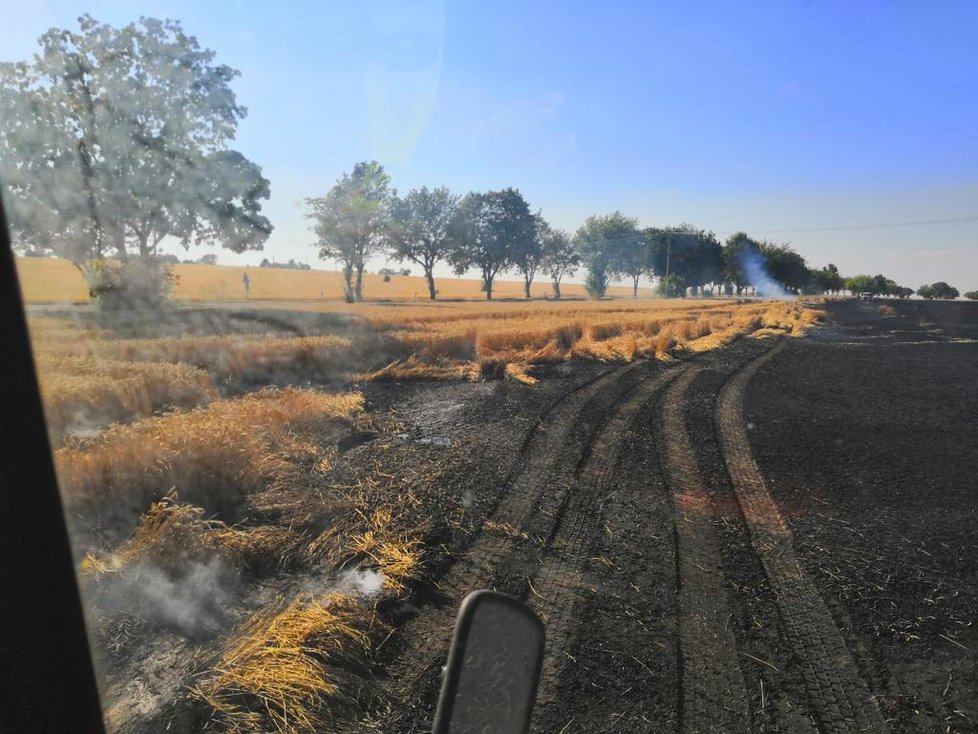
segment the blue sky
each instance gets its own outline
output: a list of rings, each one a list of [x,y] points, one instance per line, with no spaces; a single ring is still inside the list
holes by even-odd
[[[553,223],[572,232],[587,215],[619,209],[651,226],[690,222],[724,236],[738,229],[792,244],[815,266],[834,261],[844,273],[882,272],[909,286],[942,278],[964,290],[978,289],[978,42],[978,2],[541,3],[517,2],[150,2],[0,1],[7,22],[0,29],[0,59],[23,59],[35,50],[37,36],[52,25],[70,26],[81,12],[118,25],[142,15],[177,18],[224,62],[243,72],[234,87],[249,111],[235,145],[263,167],[273,186],[267,211],[277,229],[265,248],[275,259],[315,259],[300,200],[325,193],[336,178],[359,160],[375,157],[385,164],[399,190],[443,184],[459,192],[515,185]],[[836,229],[843,227],[954,218],[976,221],[929,225]],[[264,255],[220,256],[226,262],[257,262]]]

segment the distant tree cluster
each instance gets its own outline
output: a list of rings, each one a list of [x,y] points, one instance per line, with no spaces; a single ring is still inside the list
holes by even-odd
[[[493,286],[501,272],[515,272],[521,277],[525,297],[530,298],[532,283],[539,273],[550,277],[554,298],[561,298],[561,281],[583,269],[585,290],[593,297],[603,298],[614,281],[627,280],[636,298],[641,279],[657,279],[660,294],[669,297],[747,293],[770,296],[790,294],[836,294],[849,291],[906,298],[915,292],[881,275],[844,278],[834,264],[814,269],[789,244],[759,241],[740,231],[721,243],[714,233],[685,223],[675,227],[641,227],[636,219],[619,212],[589,216],[572,236],[550,226],[539,211],[534,212],[520,192],[515,188],[457,195],[444,188],[419,188],[399,196],[380,162],[359,162],[350,174],[344,174],[324,197],[306,199],[321,258],[338,260],[342,264],[348,301],[362,300],[362,276],[369,258],[380,253],[419,265],[424,275],[431,300],[437,297],[433,268],[441,261],[450,264],[458,275],[472,269],[479,272],[487,300],[493,297]]]
[[[921,285],[917,290],[917,294],[926,299],[955,299],[960,295],[958,290],[945,282],[941,281],[930,284]]]
[[[889,296],[901,298],[906,298],[914,294],[914,289],[901,286],[882,275],[871,276],[867,275],[858,275],[844,279],[846,290],[855,293],[869,293],[875,296]]]
[[[487,300],[492,298],[494,281],[501,272],[512,269],[523,274],[527,295],[536,272],[546,264],[547,271],[558,283],[570,266],[558,254],[561,235],[550,229],[539,214],[533,214],[518,189],[471,193],[463,197],[442,188],[412,190],[402,197],[390,186],[390,178],[377,161],[358,163],[350,174],[344,174],[324,197],[306,199],[320,257],[341,262],[347,300],[360,301],[363,297],[363,275],[369,258],[384,251],[397,260],[414,262],[422,269],[432,301],[437,297],[433,270],[440,261],[450,264],[459,275],[472,268],[479,271]]]
[[[298,270],[311,270],[311,266],[309,264],[291,259],[287,262],[278,262],[264,257],[259,266],[261,268],[272,268]]]

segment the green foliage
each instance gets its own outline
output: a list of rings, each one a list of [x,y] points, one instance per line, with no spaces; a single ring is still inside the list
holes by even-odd
[[[218,244],[237,252],[260,249],[273,227],[261,213],[261,201],[269,197],[269,183],[255,164],[228,147],[244,114],[229,84],[239,72],[214,62],[215,54],[184,33],[180,23],[146,18],[118,29],[84,15],[78,32],[52,28],[39,39],[41,48],[31,62],[0,64],[0,174],[9,195],[9,219],[19,248],[67,258],[81,266],[91,260],[112,256],[125,260],[130,253],[149,259],[165,237],[178,238],[185,247],[203,243]]]
[[[766,242],[761,244],[761,254],[765,257],[764,261],[767,272],[771,279],[782,286],[786,291],[798,293],[808,285],[810,278],[810,271],[803,256],[794,251],[788,244],[775,244]]]
[[[691,225],[683,223],[678,227],[666,229],[648,228],[645,232],[649,247],[648,261],[650,270],[662,277],[667,273],[679,275],[686,286],[696,288],[719,282],[723,278],[724,267],[722,247],[713,233],[698,229]]]
[[[880,274],[874,276],[864,275],[852,276],[844,280],[845,288],[854,293],[861,293],[866,292],[876,295],[894,296],[904,298],[914,293],[913,289],[900,286],[894,281]]]
[[[402,261],[409,260],[421,266],[428,284],[430,300],[435,300],[437,296],[434,282],[433,269],[436,263],[448,258],[456,244],[453,227],[461,198],[443,187],[430,190],[426,187],[410,191],[404,198],[392,197],[388,243],[395,258]]]
[[[580,264],[580,257],[576,251],[570,237],[565,232],[551,228],[545,221],[538,233],[542,246],[542,259],[541,266],[546,274],[551,278],[553,294],[556,299],[561,298],[560,284],[565,274],[573,277]]]
[[[623,268],[632,268],[629,264],[636,249],[636,242],[640,240],[636,220],[625,216],[619,210],[604,216],[591,215],[575,233],[574,243],[582,263],[588,269],[584,287],[592,297],[599,298],[604,297],[611,280],[615,275],[626,274]]]
[[[589,269],[585,276],[584,286],[585,290],[592,298],[599,299],[605,296],[607,289],[610,284],[610,276],[607,270],[593,269]]]
[[[550,227],[539,212],[534,217],[534,224],[532,236],[517,245],[514,251],[512,259],[514,268],[521,274],[523,280],[524,294],[527,299],[531,298],[531,286],[537,271],[543,262],[544,252],[544,238]]]
[[[970,300],[978,300],[978,291],[970,291],[963,293],[964,297]]]
[[[743,232],[738,232],[729,237],[723,247],[722,255],[723,263],[723,278],[725,282],[733,285],[738,295],[750,283],[743,268],[743,258],[749,251],[760,252],[761,244]]]
[[[658,287],[658,291],[661,296],[668,298],[684,297],[686,292],[687,284],[683,277],[677,273],[672,273],[661,278]]]
[[[917,290],[917,294],[926,299],[955,299],[960,295],[959,291],[945,282],[940,281],[927,285],[923,285]]]
[[[390,232],[390,214],[392,195],[389,188],[390,178],[377,161],[356,163],[351,174],[344,174],[324,197],[305,199],[311,211],[305,216],[313,221],[312,231],[317,235],[316,245],[321,259],[334,259],[342,262],[347,299],[362,301],[363,275],[367,260],[386,246]]]
[[[520,256],[521,250],[535,239],[537,223],[526,202],[519,190],[509,188],[485,193],[471,193],[462,200],[453,227],[453,237],[456,244],[448,258],[458,275],[473,267],[479,269],[487,299],[491,301],[493,283],[498,273],[515,264]]]
[[[113,312],[134,309],[157,309],[164,305],[175,279],[168,264],[156,258],[136,258],[125,261],[111,260],[94,260],[84,271],[88,281],[90,294],[101,310]]]
[[[811,291],[814,293],[837,293],[845,288],[845,282],[835,265],[830,263],[828,266],[819,270],[811,270]]]

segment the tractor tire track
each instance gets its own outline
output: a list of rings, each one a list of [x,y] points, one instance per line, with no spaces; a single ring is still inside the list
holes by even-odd
[[[704,732],[731,733],[748,731],[750,721],[744,677],[738,662],[736,640],[729,624],[730,611],[723,568],[713,525],[716,508],[698,465],[686,423],[684,405],[689,386],[702,370],[694,366],[670,386],[662,405],[661,440],[657,441],[665,474],[672,489],[675,523],[679,602],[679,649],[681,677],[681,732],[696,733]]]
[[[547,493],[547,503],[561,502],[573,479],[572,472],[579,459],[565,455],[574,451],[575,433],[583,433],[581,451],[589,444],[589,437],[601,424],[584,425],[578,418],[592,406],[614,405],[648,363],[639,361],[617,368],[578,388],[551,409],[534,428],[498,504],[474,541],[437,582],[438,590],[447,598],[444,604],[430,606],[403,626],[398,634],[402,644],[397,657],[387,669],[387,695],[401,711],[389,718],[388,730],[403,731],[397,722],[404,717],[417,720],[416,712],[408,708],[432,706],[440,681],[440,670],[447,650],[458,605],[467,592],[491,586],[495,576],[516,549],[534,541],[524,529]],[[423,721],[431,717],[432,711],[420,716]],[[561,475],[566,471],[572,474],[568,478]],[[425,692],[419,701],[419,688]]]
[[[595,440],[580,473],[557,518],[554,531],[532,583],[529,601],[544,621],[547,631],[544,663],[537,697],[536,720],[549,716],[548,708],[559,704],[557,679],[569,653],[571,641],[577,630],[586,587],[583,576],[591,548],[595,542],[605,498],[613,489],[622,446],[626,435],[641,409],[686,367],[682,366],[660,374],[639,384],[610,417]]]
[[[878,707],[858,669],[827,607],[807,575],[793,549],[792,534],[779,510],[751,453],[743,412],[744,392],[753,375],[784,348],[785,342],[781,341],[772,349],[754,360],[730,379],[720,391],[716,406],[717,429],[722,453],[741,511],[750,529],[751,543],[761,561],[776,598],[779,611],[789,642],[800,666],[812,713],[821,732],[883,731],[883,721]]]

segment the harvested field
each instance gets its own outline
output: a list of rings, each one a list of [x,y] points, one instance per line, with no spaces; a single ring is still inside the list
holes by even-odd
[[[279,301],[307,300],[331,301],[343,298],[343,280],[340,272],[322,269],[302,270],[219,265],[176,264],[171,271],[175,277],[171,296],[183,302]],[[29,304],[58,303],[89,303],[88,287],[80,270],[65,259],[17,257],[17,265],[25,302]],[[364,275],[365,297],[372,301],[418,301],[428,299],[427,282],[419,275],[395,275],[388,281],[375,272]],[[463,299],[484,300],[480,280],[471,278],[439,277],[436,280],[439,298],[452,300]],[[494,295],[498,298],[523,298],[523,283],[513,280],[500,280],[495,284]],[[549,282],[541,278],[533,285],[531,292],[534,298],[548,297],[551,290]],[[561,285],[564,296],[579,298],[587,295],[582,285],[569,283]],[[623,297],[631,295],[631,288],[611,287],[608,295]],[[245,294],[242,279],[245,272],[250,276],[249,292]],[[638,293],[646,297],[652,294],[651,288],[641,288]]]
[[[52,404],[57,380],[90,379],[93,385],[140,379],[149,402],[102,398],[116,413],[86,434],[66,431],[56,455],[105,686],[106,709],[112,731],[312,732],[325,729],[418,732],[429,730],[453,617],[461,597],[474,588],[495,588],[526,599],[547,624],[548,640],[534,731],[968,731],[977,702],[972,627],[978,596],[967,487],[978,466],[967,422],[974,409],[978,310],[969,304],[823,304],[812,310],[795,303],[704,301],[640,302],[318,306],[238,311],[176,310],[151,325],[71,312],[32,320],[46,397]],[[173,398],[181,385],[197,385],[200,395],[181,404]]]

